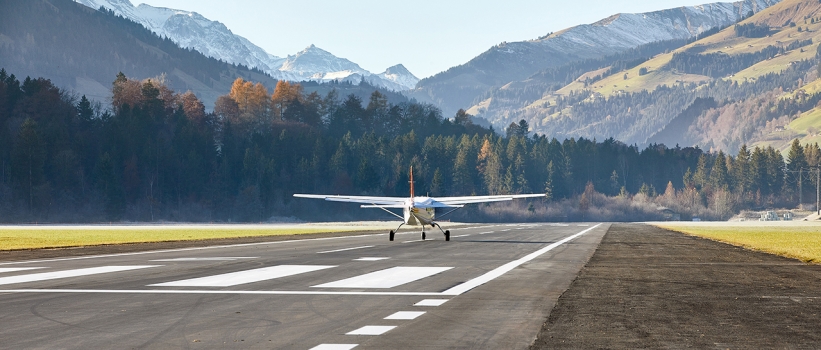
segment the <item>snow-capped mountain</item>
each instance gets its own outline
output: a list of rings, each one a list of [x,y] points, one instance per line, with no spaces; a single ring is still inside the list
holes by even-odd
[[[543,45],[564,53],[582,57],[595,56],[611,53],[653,42],[676,39],[687,39],[714,28],[728,25],[737,21],[750,12],[756,13],[782,0],[745,0],[731,3],[714,3],[695,6],[688,6],[646,13],[632,14],[618,14],[592,24],[579,25],[534,41],[504,45],[509,46],[534,44]]]
[[[374,74],[346,59],[337,57],[312,45],[297,54],[283,58],[272,55],[243,37],[235,34],[222,23],[210,20],[195,12],[156,7],[144,4],[135,7],[129,0],[74,0],[79,3],[95,9],[106,8],[119,15],[141,24],[161,37],[167,37],[182,47],[194,49],[208,56],[232,63],[259,69],[280,80],[299,81],[313,80],[317,81],[344,80],[357,82],[363,78],[371,84],[399,91],[414,88],[418,79],[405,69],[405,73],[399,76],[389,78]]]
[[[466,63],[420,81],[417,88],[410,93],[413,97],[438,104],[446,115],[454,112],[460,108],[467,108],[477,102],[476,98],[485,94],[488,90],[501,87],[511,82],[523,80],[541,70],[560,66],[566,63],[611,55],[645,44],[667,40],[691,38],[713,28],[730,25],[741,19],[751,11],[756,13],[777,3],[782,0],[744,0],[730,3],[714,3],[696,6],[689,6],[638,14],[618,14],[595,23],[576,26],[532,40],[498,44]]]

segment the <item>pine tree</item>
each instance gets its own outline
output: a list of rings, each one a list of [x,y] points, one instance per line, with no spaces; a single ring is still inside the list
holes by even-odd
[[[719,151],[719,153],[716,158],[713,166],[710,172],[710,185],[715,189],[722,189],[726,190],[729,186],[728,181],[728,171],[726,163],[726,159],[723,151]]]

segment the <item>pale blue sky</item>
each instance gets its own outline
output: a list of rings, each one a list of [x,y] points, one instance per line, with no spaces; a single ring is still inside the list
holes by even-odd
[[[135,5],[146,3],[150,5],[198,12],[209,19],[222,22],[235,33],[245,37],[270,53],[281,57],[298,52],[311,44],[357,63],[365,69],[377,74],[396,63],[402,63],[419,78],[427,77],[456,65],[464,63],[498,43],[528,40],[575,25],[595,22],[612,14],[645,12],[681,6],[714,2],[709,0],[482,0],[463,1],[431,0],[396,1],[388,0],[271,0],[131,0]]]

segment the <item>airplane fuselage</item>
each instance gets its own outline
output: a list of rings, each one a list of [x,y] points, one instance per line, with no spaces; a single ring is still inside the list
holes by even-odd
[[[432,225],[435,217],[435,208],[420,208],[415,206],[415,203],[422,198],[416,198],[406,200],[406,205],[403,211],[405,224],[410,225]]]

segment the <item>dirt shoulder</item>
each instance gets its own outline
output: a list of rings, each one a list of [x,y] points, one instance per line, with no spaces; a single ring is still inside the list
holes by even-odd
[[[24,260],[97,255],[172,249],[237,244],[254,243],[323,238],[372,234],[382,234],[382,231],[364,231],[340,232],[308,234],[261,236],[253,237],[218,239],[196,240],[162,242],[117,244],[62,248],[0,251],[0,261],[19,261]],[[388,240],[388,234],[384,233],[384,240]]]
[[[560,298],[531,349],[660,348],[821,348],[821,266],[748,250],[641,224],[613,224],[597,251],[569,288]]]

